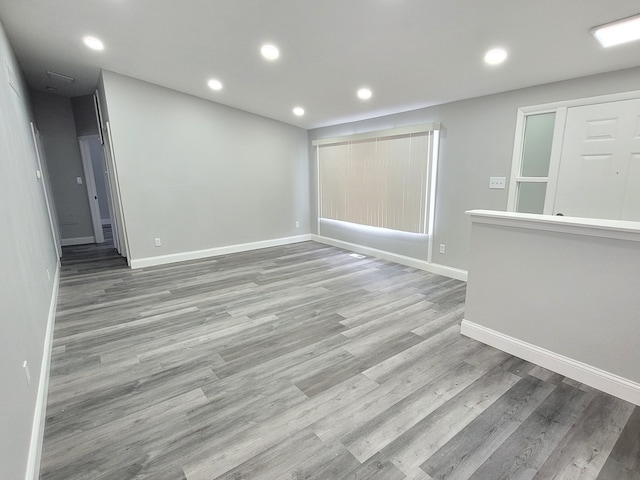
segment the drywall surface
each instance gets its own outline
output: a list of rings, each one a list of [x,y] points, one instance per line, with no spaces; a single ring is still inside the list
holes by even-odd
[[[315,129],[309,132],[310,140],[441,121],[443,127],[440,142],[434,230],[434,249],[432,262],[466,270],[469,263],[470,223],[464,212],[473,209],[506,210],[508,190],[489,190],[489,176],[510,177],[517,111],[521,107],[640,89],[640,68],[626,70],[597,75],[462,101],[361,121]],[[316,162],[315,149],[309,146],[312,231],[316,234]],[[393,245],[393,252],[409,256],[413,254],[404,245]],[[446,254],[439,254],[438,244],[446,244]]]
[[[19,67],[0,23],[0,172],[0,249],[3,253],[0,262],[0,408],[0,462],[3,479],[24,479],[27,467],[32,428],[36,411],[36,403],[48,316],[54,289],[54,278],[58,261],[48,217],[42,184],[36,175],[38,165],[29,124],[32,118],[28,101],[28,92],[22,80]],[[26,360],[31,374],[30,386],[27,382],[23,367]]]
[[[352,224],[328,219],[321,219],[319,223],[319,235],[357,245],[364,245],[371,248],[426,261],[428,256],[428,239],[427,235],[384,229],[377,229],[369,226]]]
[[[635,231],[621,234],[604,228],[582,227],[577,219],[564,217],[556,222],[541,227],[524,216],[505,219],[498,213],[496,218],[475,216],[472,211],[471,261],[468,280],[465,315],[467,321],[640,384],[640,351],[637,344],[640,337],[638,286],[640,282],[640,222],[616,222],[620,224],[635,225]]]
[[[131,259],[138,259],[287,237],[309,233],[308,135],[305,130],[104,70],[102,77],[108,119],[110,123],[113,147]],[[161,247],[155,247],[154,238],[161,238]]]
[[[76,238],[92,237],[94,233],[92,225],[83,169],[71,103],[69,98],[38,91],[33,91],[32,96],[37,125],[41,134],[53,192],[54,199],[60,227],[61,240]],[[82,178],[82,184],[77,183],[77,177]]]

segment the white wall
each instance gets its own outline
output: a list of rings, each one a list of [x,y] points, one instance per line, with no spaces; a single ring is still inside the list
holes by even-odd
[[[20,77],[19,67],[14,57],[3,28],[0,23],[0,173],[0,267],[0,422],[0,462],[2,479],[24,479],[26,473],[33,422],[38,419],[37,400],[45,342],[49,314],[55,292],[54,284],[58,260],[49,223],[41,181],[35,176],[38,166],[32,141],[29,123],[32,118],[28,104],[28,91]],[[9,84],[8,69],[12,71],[18,83],[19,96]],[[27,361],[31,374],[31,385],[27,384],[23,366],[23,361]]]
[[[147,258],[280,238],[309,233],[309,204],[307,148],[308,137],[305,130],[114,73],[105,71],[102,78],[106,107],[105,118],[109,119],[132,261]],[[161,238],[162,247],[154,247],[155,237]],[[301,227],[294,227],[297,220]]]
[[[488,190],[489,176],[501,176],[509,178],[514,140],[517,109],[524,106],[640,89],[640,68],[587,77],[441,105],[408,112],[312,130],[309,134],[310,140],[433,122],[441,122],[443,126],[440,148],[435,223],[433,263],[467,270],[469,261],[470,223],[464,212],[473,209],[506,210],[508,190]],[[310,153],[312,230],[315,234],[316,191],[315,166],[315,153],[312,148]],[[397,242],[388,249],[393,253],[409,256],[415,255],[416,246]],[[332,232],[338,239],[349,241],[350,232]],[[446,255],[438,254],[438,244],[446,244]]]
[[[40,91],[32,91],[33,104],[38,128],[42,137],[60,228],[61,239],[65,240],[90,237],[94,235],[84,175],[71,102],[69,98]],[[82,184],[77,184],[77,177],[84,179]]]

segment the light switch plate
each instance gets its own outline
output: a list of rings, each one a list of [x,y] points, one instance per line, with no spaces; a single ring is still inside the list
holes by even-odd
[[[490,189],[505,189],[506,183],[506,177],[490,177],[490,181],[489,186]]]

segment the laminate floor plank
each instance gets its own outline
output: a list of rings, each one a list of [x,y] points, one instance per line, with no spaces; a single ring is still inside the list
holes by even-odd
[[[490,456],[493,452],[503,444],[520,425],[540,404],[551,392],[555,387],[538,380],[521,379],[495,402],[425,461],[420,467],[434,478],[441,480],[464,480],[476,471]]]
[[[485,463],[468,478],[478,480],[490,478],[531,479],[543,465],[584,410],[593,397],[589,394],[565,385],[559,385],[542,403],[488,459]]]
[[[640,480],[640,409],[585,385],[459,335],[464,311],[465,283],[371,257],[355,258],[344,250],[311,242],[294,244],[130,271],[111,245],[64,247],[52,353],[41,471],[42,480],[272,480],[445,480],[539,478]]]
[[[362,426],[350,431],[341,441],[357,459],[363,462],[379,451],[383,450],[388,445],[432,412],[462,391],[469,385],[482,376],[482,372],[467,364],[462,364],[458,367],[448,371],[433,381],[404,398]]]
[[[635,407],[631,415],[615,445],[611,453],[610,458],[616,461],[621,465],[640,474],[640,407]]]
[[[517,382],[517,377],[499,368],[481,376],[461,390],[454,396],[400,435],[380,451],[405,473],[416,471],[424,461],[434,454],[452,438],[482,413],[504,393]]]
[[[626,402],[606,395],[596,395],[587,407],[584,413],[575,423],[545,463],[535,475],[534,480],[550,479],[583,480],[595,480],[599,474],[610,454],[617,440],[621,438],[620,434],[627,423],[633,411],[633,406]]]

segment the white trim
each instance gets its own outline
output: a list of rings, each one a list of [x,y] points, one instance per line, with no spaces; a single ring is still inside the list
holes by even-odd
[[[110,218],[104,219],[105,218],[101,219],[101,223],[103,226],[106,225],[111,225],[112,223]]]
[[[138,259],[131,259],[130,268],[135,269],[142,268],[166,264],[199,259],[265,248],[302,242],[311,240],[311,235],[305,234],[306,235],[293,236],[261,241],[199,250]]]
[[[414,258],[352,243],[312,234],[310,239],[316,242],[326,244],[358,253],[367,255],[405,265],[422,270],[467,282],[468,271],[453,267],[437,264]]]
[[[315,149],[316,155],[316,216],[316,231],[319,236],[321,234],[320,225],[321,224],[319,212],[320,212],[321,199],[320,180],[319,149]]]
[[[550,161],[548,171],[548,181],[543,210],[543,214],[553,214],[561,159],[564,140],[564,135],[568,110],[564,108],[557,108],[550,157]]]
[[[27,465],[25,480],[37,480],[39,476],[45,421],[46,419],[46,410],[49,380],[54,328],[59,286],[60,274],[60,263],[58,260],[55,274],[45,336],[36,403],[35,407]]]
[[[548,181],[548,177],[517,177],[516,181],[519,183],[547,183]]]
[[[553,371],[600,390],[640,406],[640,384],[603,370],[512,337],[477,324],[464,319],[461,323],[461,334]]]
[[[590,97],[581,98],[536,105],[521,107],[518,109],[525,114],[538,113],[544,113],[556,110],[560,108],[566,108],[604,103],[628,100],[640,98],[640,90],[634,90],[636,91],[623,92]]]
[[[503,226],[571,234],[640,242],[640,222],[621,220],[602,219],[534,214],[485,210],[470,210],[465,213],[470,216],[473,223],[483,223],[498,226]]]
[[[441,129],[441,125],[438,121],[431,123],[405,127],[401,127],[361,133],[318,139],[312,141],[312,146],[317,146],[335,144],[359,140],[371,139],[385,137],[405,135],[437,131]]]
[[[68,246],[88,244],[95,243],[95,236],[88,236],[86,237],[65,238],[61,239],[61,246]]]
[[[111,130],[110,124],[107,120],[105,123],[107,133],[105,142],[108,146],[109,158],[114,175],[110,178],[114,183],[116,200],[115,205],[119,212],[121,222],[118,222],[118,216],[114,214],[114,223],[116,227],[113,231],[119,230],[122,235],[124,241],[124,245],[119,245],[124,251],[124,256],[122,251],[118,250],[118,252],[126,258],[129,266],[131,266],[130,249],[123,203],[119,181],[119,177]],[[107,161],[106,155],[104,160]]]
[[[439,130],[435,130],[433,136],[433,143],[429,142],[433,149],[428,156],[428,165],[427,176],[430,183],[428,190],[429,190],[428,206],[428,224],[426,225],[428,237],[428,245],[427,262],[431,264],[432,260],[434,238],[435,220],[436,189],[437,187],[437,175],[439,159]]]
[[[520,175],[521,169],[523,143],[524,141],[525,115],[521,107],[517,112],[516,129],[514,139],[514,144],[511,165],[511,171],[508,194],[507,205],[507,211],[515,211],[517,198],[516,192],[517,186],[517,180]]]
[[[39,169],[41,173],[41,179],[48,215],[51,230],[58,258],[62,257],[61,240],[58,223],[57,215],[50,190],[49,175],[46,166],[46,162],[43,161],[44,152],[41,152],[42,148],[40,141],[40,135],[33,122],[30,122],[31,133]]]

